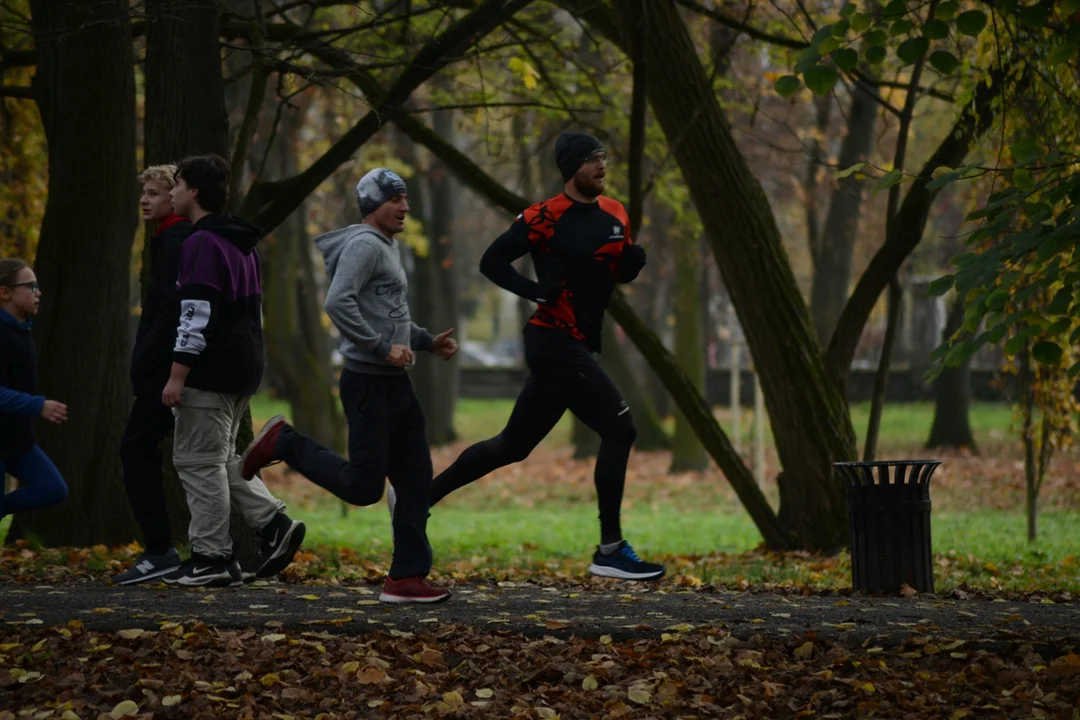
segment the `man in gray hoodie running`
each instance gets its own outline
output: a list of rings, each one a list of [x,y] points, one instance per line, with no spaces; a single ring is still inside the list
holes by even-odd
[[[388,477],[397,499],[392,518],[394,541],[393,561],[380,599],[385,602],[440,602],[450,598],[450,591],[433,587],[426,579],[433,561],[426,529],[433,473],[424,416],[405,369],[413,364],[415,350],[426,350],[448,360],[458,351],[451,329],[434,336],[411,321],[407,297],[407,277],[400,260],[399,243],[393,237],[403,230],[408,207],[406,183],[389,169],[377,168],[364,175],[355,189],[364,223],[328,233],[316,238],[330,281],[324,308],[341,335],[340,349],[346,363],[340,379],[340,396],[349,427],[348,460],[291,427],[280,415],[268,421],[244,453],[241,473],[247,480],[268,464],[281,461],[346,502],[364,507],[380,501]]]

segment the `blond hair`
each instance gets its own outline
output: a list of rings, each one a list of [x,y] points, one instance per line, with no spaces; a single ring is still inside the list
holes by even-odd
[[[173,189],[176,184],[175,177],[176,169],[176,165],[169,164],[151,166],[145,169],[138,177],[139,182],[143,184],[149,181],[156,181],[160,183],[168,190]]]

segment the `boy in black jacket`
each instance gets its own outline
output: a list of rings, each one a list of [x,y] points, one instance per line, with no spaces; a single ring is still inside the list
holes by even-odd
[[[240,475],[240,457],[235,450],[236,438],[251,398],[260,385],[264,368],[261,317],[261,266],[255,247],[262,231],[243,220],[223,214],[228,191],[229,165],[215,154],[184,158],[177,166],[172,196],[174,211],[194,222],[194,232],[182,243],[177,284],[180,307],[170,373],[161,397],[163,404],[173,409],[176,420],[173,457],[192,514],[188,532],[192,550],[191,559],[163,577],[165,583],[187,586],[230,585],[237,580],[229,528],[230,505],[259,533],[264,561],[256,574],[261,577],[274,576],[290,564],[304,537],[305,526],[284,514],[284,503],[273,497],[259,478],[247,483]]]
[[[132,567],[112,578],[114,584],[135,584],[160,577],[181,565],[181,559],[171,540],[162,473],[163,459],[160,444],[174,428],[173,412],[161,403],[161,394],[168,379],[180,305],[176,286],[182,242],[193,232],[192,222],[174,213],[170,193],[174,185],[175,165],[159,165],[147,168],[139,177],[142,187],[140,203],[143,220],[157,224],[156,233],[150,240],[150,265],[149,280],[131,359],[131,377],[134,399],[120,447],[127,496],[134,515],[142,530],[145,548]]]

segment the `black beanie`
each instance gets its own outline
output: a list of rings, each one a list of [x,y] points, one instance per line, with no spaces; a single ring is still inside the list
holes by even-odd
[[[596,138],[586,133],[574,132],[561,133],[556,142],[555,151],[556,164],[566,182],[573,177],[582,164],[597,152],[605,150],[603,144]]]

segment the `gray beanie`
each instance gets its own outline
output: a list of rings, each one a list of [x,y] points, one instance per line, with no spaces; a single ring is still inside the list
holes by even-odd
[[[375,168],[361,178],[356,187],[356,194],[361,215],[365,217],[396,195],[407,193],[407,187],[402,178],[392,171],[386,168]]]

